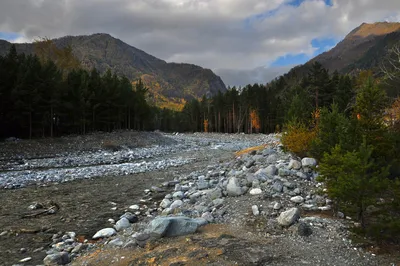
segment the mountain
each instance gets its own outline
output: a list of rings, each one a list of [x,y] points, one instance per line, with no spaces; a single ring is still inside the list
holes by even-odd
[[[370,69],[378,71],[380,66],[384,61],[391,47],[396,44],[400,44],[400,23],[379,22],[371,24],[364,23],[350,32],[347,36],[332,49],[317,56],[305,64],[294,69],[297,72],[304,73],[313,62],[317,61],[332,72],[336,70],[340,73],[353,73],[362,70]]]
[[[103,73],[108,69],[119,75],[124,75],[133,81],[142,78],[144,82],[149,88],[153,100],[162,107],[169,107],[173,106],[177,108],[186,100],[196,98],[200,98],[204,95],[214,95],[219,91],[226,92],[226,87],[220,77],[216,75],[209,69],[205,69],[195,65],[179,63],[168,63],[107,34],[94,34],[87,36],[68,36],[52,40],[59,47],[71,46],[74,54],[81,62],[81,65],[89,69],[94,67]],[[17,52],[33,53],[34,49],[34,44],[16,44]],[[0,40],[0,54],[6,54],[12,44],[6,41]]]

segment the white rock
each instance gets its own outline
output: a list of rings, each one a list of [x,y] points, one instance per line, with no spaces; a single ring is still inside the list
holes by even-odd
[[[292,208],[288,210],[281,213],[277,219],[278,223],[283,226],[289,226],[295,223],[300,217],[300,212],[298,208]]]
[[[33,258],[29,257],[27,257],[18,261],[21,262],[27,262],[31,260]]]
[[[252,208],[253,215],[258,216],[260,213],[257,205],[253,205]]]
[[[172,202],[168,199],[166,199],[164,198],[160,204],[160,207],[164,208],[164,209],[169,207],[170,206]]]
[[[182,206],[183,204],[182,200],[175,200],[170,206],[169,208],[172,210],[173,210]]]
[[[302,166],[301,162],[291,159],[293,160],[290,160],[288,167],[290,169],[299,170]]]
[[[276,202],[273,207],[274,210],[278,210],[282,208],[282,205],[278,202]]]
[[[239,196],[243,194],[244,194],[244,192],[240,185],[240,184],[237,178],[235,177],[231,177],[228,182],[227,187],[227,192],[229,196]]]
[[[262,190],[259,188],[255,188],[251,189],[249,193],[252,195],[258,195],[262,193]]]
[[[302,159],[301,162],[301,163],[303,167],[313,167],[317,165],[317,163],[316,159],[307,157],[306,157]]]
[[[118,231],[121,231],[122,230],[130,227],[131,226],[129,221],[128,219],[124,217],[117,221],[115,225],[114,224],[114,228]]]
[[[116,230],[113,228],[104,228],[97,232],[96,233],[92,238],[95,239],[101,238],[105,238],[110,237],[116,234]]]
[[[301,196],[295,196],[291,198],[290,197],[290,201],[291,201],[295,203],[299,203],[297,204],[304,202],[304,198]]]
[[[140,210],[140,206],[138,205],[131,205],[129,208],[129,209],[134,210]]]

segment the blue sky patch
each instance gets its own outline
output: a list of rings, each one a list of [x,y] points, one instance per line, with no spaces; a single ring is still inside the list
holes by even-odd
[[[14,32],[1,32],[0,30],[0,39],[6,40],[8,41],[12,41],[17,39],[21,37],[22,37],[22,35]]]
[[[320,39],[316,38],[311,41],[312,47],[316,49],[315,50],[314,54],[310,55],[304,53],[294,54],[287,54],[283,56],[278,57],[270,66],[286,66],[303,64],[310,60],[312,58],[330,49],[337,44],[337,40],[333,38],[322,38]]]

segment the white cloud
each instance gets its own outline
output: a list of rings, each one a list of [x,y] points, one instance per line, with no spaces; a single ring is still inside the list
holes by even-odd
[[[327,6],[323,0],[306,0],[298,8],[287,4],[290,0],[136,0],[28,0],[24,1],[8,0],[0,0],[0,31],[15,32],[22,34],[24,38],[17,41],[31,40],[39,36],[54,37],[102,32],[109,33],[136,47],[165,60],[192,63],[214,69],[250,69],[271,64],[279,55],[304,53],[312,54],[314,50],[311,44],[311,39],[328,37],[341,38],[354,28],[364,22],[373,22],[387,19],[399,21],[400,15],[400,0],[332,0],[332,6]]]

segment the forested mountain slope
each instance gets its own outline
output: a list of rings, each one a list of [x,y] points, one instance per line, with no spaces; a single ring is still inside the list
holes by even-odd
[[[192,64],[168,63],[151,55],[107,34],[95,34],[88,36],[68,36],[52,40],[59,47],[71,46],[74,54],[85,68],[90,69],[94,67],[102,73],[109,69],[118,75],[123,75],[127,77],[132,81],[142,78],[152,94],[154,101],[176,98],[187,100],[195,98],[199,98],[205,95],[214,95],[219,91],[226,92],[226,88],[220,77],[214,74],[210,69],[206,69]],[[17,51],[29,54],[34,53],[34,44],[16,44]],[[12,44],[6,41],[0,40],[0,55],[6,54]]]

